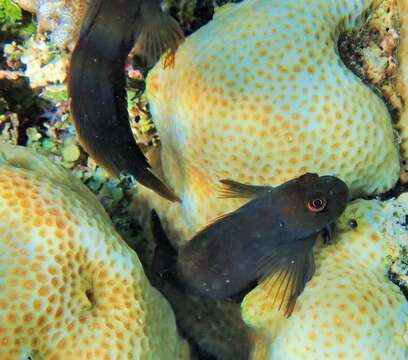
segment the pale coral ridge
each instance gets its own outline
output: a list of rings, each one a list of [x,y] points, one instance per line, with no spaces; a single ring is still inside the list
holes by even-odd
[[[186,343],[178,337],[173,313],[168,303],[148,282],[136,254],[130,250],[113,228],[107,215],[92,194],[76,179],[46,159],[25,149],[1,144],[0,149],[0,285],[0,356],[1,360],[27,358],[50,360],[65,359],[188,359],[188,349]]]

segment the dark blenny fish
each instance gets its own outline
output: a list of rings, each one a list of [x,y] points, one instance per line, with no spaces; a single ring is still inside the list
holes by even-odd
[[[81,30],[79,39],[72,55],[69,79],[69,90],[71,98],[71,111],[80,142],[88,153],[106,170],[115,176],[122,172],[131,174],[141,183],[169,200],[178,201],[178,197],[150,171],[150,167],[147,160],[135,141],[130,127],[127,107],[125,67],[128,54],[136,43],[136,51],[145,59],[148,64],[152,64],[164,51],[169,50],[168,60],[173,55],[178,45],[183,39],[183,33],[176,21],[168,15],[162,12],[159,0],[91,0]]]
[[[285,315],[290,316],[297,298],[313,275],[315,270],[313,248],[318,235],[326,230],[344,211],[348,202],[348,187],[343,181],[333,176],[320,176],[308,173],[277,187],[257,186],[246,185],[230,180],[221,180],[224,185],[223,197],[252,199],[237,210],[222,217],[199,232],[184,246],[180,248],[178,254],[172,249],[156,214],[152,214],[152,231],[157,243],[157,249],[153,261],[153,269],[177,285],[195,293],[217,300],[229,298],[247,293],[253,286],[265,280],[271,275],[275,275],[271,285],[277,292],[272,295],[272,300],[283,294],[279,309],[284,309]]]

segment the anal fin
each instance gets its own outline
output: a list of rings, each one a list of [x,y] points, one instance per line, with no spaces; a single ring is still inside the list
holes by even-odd
[[[173,247],[164,230],[162,226],[159,218],[155,210],[152,210],[151,213],[150,223],[151,229],[156,246],[154,253],[153,260],[151,265],[152,271],[159,275],[160,277],[165,278],[168,273],[173,269],[176,263],[178,254],[177,250]]]

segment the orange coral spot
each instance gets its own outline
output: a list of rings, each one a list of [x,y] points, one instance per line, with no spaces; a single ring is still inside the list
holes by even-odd
[[[42,302],[39,300],[34,300],[33,305],[34,309],[39,310],[40,310],[42,306]]]
[[[17,321],[17,315],[13,313],[9,313],[11,314],[8,314],[7,318],[9,322],[14,323]]]
[[[25,193],[21,191],[17,191],[16,194],[17,197],[21,199],[25,197]]]
[[[23,286],[25,289],[29,289],[31,290],[36,288],[36,285],[34,281],[32,280],[26,280],[25,282],[24,280]]]
[[[57,227],[61,229],[65,229],[66,225],[65,221],[61,219],[57,219],[56,224]]]
[[[20,283],[19,282],[18,278],[12,278],[8,280],[8,284],[11,286],[16,286]]]
[[[373,242],[378,242],[380,240],[380,236],[376,233],[372,233],[374,234],[371,234],[371,238]]]
[[[1,197],[5,199],[8,199],[13,195],[7,192],[3,192],[1,195]]]
[[[17,201],[13,199],[11,201],[10,199],[7,203],[9,207],[15,207],[17,205]]]
[[[273,107],[270,105],[264,105],[263,107],[263,111],[266,113],[271,113],[273,111]]]
[[[31,206],[30,201],[26,199],[23,199],[20,203],[20,205],[24,208],[30,208]]]
[[[316,72],[316,68],[313,66],[308,66],[307,69],[308,73],[313,74]]]
[[[340,344],[344,344],[345,340],[345,336],[341,334],[337,334],[339,335],[336,335],[336,341]]]
[[[46,286],[42,286],[38,291],[39,295],[44,296],[48,295],[49,293],[49,288]]]
[[[57,268],[53,266],[49,266],[48,268],[48,272],[53,275],[56,275],[58,273],[58,269]]]
[[[69,237],[73,237],[74,235],[74,229],[73,231],[72,227],[68,227],[67,232]]]
[[[44,273],[40,273],[38,274],[37,274],[36,278],[39,282],[44,283],[46,283],[48,280],[47,274],[46,276]]]
[[[40,217],[36,216],[33,221],[33,226],[36,227],[41,227],[42,223],[42,219]]]
[[[31,313],[28,313],[24,315],[23,319],[25,322],[29,322],[33,321],[34,317],[35,316]]]

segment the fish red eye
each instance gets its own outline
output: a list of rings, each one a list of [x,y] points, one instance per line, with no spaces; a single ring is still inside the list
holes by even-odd
[[[326,198],[322,197],[318,197],[320,198],[314,198],[308,201],[307,206],[308,209],[313,212],[319,212],[325,209],[327,202]]]

